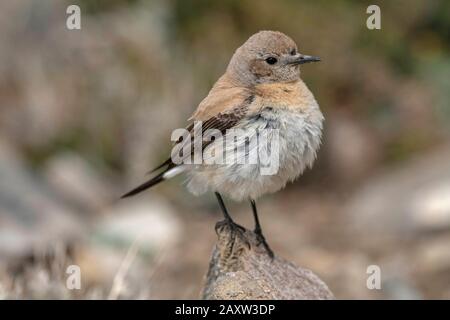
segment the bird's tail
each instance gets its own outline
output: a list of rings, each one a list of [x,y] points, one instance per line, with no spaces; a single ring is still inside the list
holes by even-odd
[[[142,184],[125,194],[120,197],[122,198],[126,198],[137,194],[161,182],[171,178],[179,174],[184,171],[184,167],[182,166],[170,166],[162,172],[155,176],[149,180]]]

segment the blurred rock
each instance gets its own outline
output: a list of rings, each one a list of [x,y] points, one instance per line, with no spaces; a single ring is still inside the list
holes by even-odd
[[[295,261],[302,264],[309,269],[312,270],[327,283],[333,292],[337,291],[342,293],[336,298],[345,299],[356,296],[362,299],[366,299],[371,298],[371,292],[366,289],[365,282],[366,275],[365,270],[370,263],[364,255],[358,253],[334,252],[315,246],[303,245],[297,252]]]
[[[181,227],[180,223],[171,206],[159,198],[153,196],[150,198],[134,198],[122,201],[118,204],[105,212],[104,219],[100,222],[94,235],[95,238],[101,243],[108,246],[123,248],[128,248],[136,242],[139,247],[139,252],[147,254],[153,254],[161,250],[170,250],[176,243],[180,237]]]
[[[163,256],[174,250],[181,236],[181,224],[172,207],[161,199],[155,196],[148,198],[141,198],[137,197],[127,200],[123,200],[115,206],[105,210],[103,217],[94,229],[90,243],[78,254],[78,261],[88,282],[96,283],[107,289],[106,296],[111,299],[134,298],[149,298],[152,287],[152,283],[149,278],[153,273],[154,269],[158,267]]]
[[[114,192],[110,184],[106,183],[105,178],[100,175],[88,162],[76,153],[66,152],[55,156],[47,162],[44,174],[52,187],[63,197],[71,202],[78,204],[79,207],[92,212],[97,212],[103,208],[107,202],[111,199]]]
[[[393,278],[384,280],[382,289],[386,292],[387,299],[398,300],[414,300],[423,299],[423,297],[417,289],[412,286],[410,282],[405,280],[401,278]]]
[[[360,190],[354,194],[347,207],[343,208],[350,224],[357,232],[364,233],[397,236],[414,233],[418,231],[449,230],[450,226],[450,147],[443,147],[442,149],[432,152],[388,171],[367,182]]]
[[[140,248],[138,244],[130,246],[129,248],[106,247],[97,243],[91,243],[78,252],[77,257],[77,263],[83,271],[83,279],[86,283],[95,284],[99,289],[104,288],[99,292],[93,292],[92,299],[96,296],[101,299],[109,298],[114,287],[115,294],[112,298],[117,299],[119,298],[136,299],[144,292],[146,298],[150,298],[148,293],[151,285],[148,275],[154,266],[155,262],[149,260],[142,256],[138,256]]]
[[[0,259],[4,257],[15,257],[24,255],[37,248],[46,246],[56,242],[64,242],[82,235],[82,225],[75,212],[70,208],[64,205],[57,200],[42,180],[32,175],[25,167],[17,154],[4,142],[0,141]]]
[[[425,242],[418,247],[416,251],[414,256],[415,260],[414,266],[421,272],[428,273],[441,273],[439,272],[450,274],[450,252],[449,248],[450,242],[450,235],[443,235],[445,236],[437,237]],[[450,283],[449,288],[450,290]]]
[[[425,183],[423,187],[416,193],[410,204],[409,208],[411,212],[413,221],[417,225],[429,230],[449,229],[450,225],[450,174],[445,177],[445,173],[442,181],[434,183]]]

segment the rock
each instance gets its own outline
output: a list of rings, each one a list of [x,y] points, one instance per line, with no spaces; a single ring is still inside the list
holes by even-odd
[[[344,209],[351,227],[358,232],[382,235],[401,235],[445,229],[450,227],[450,199],[449,195],[450,187],[450,146],[409,162],[388,171],[367,182],[352,198]]]
[[[336,252],[325,250],[316,245],[309,246],[304,244],[298,250],[298,255],[295,260],[299,261],[317,274],[321,276],[322,280],[333,287],[333,292],[341,299],[351,299],[355,297],[362,299],[374,299],[374,291],[368,290],[366,285],[367,275],[366,271],[368,266],[374,263],[366,255],[360,252],[354,252],[348,251],[348,248],[342,248]]]
[[[421,272],[427,274],[437,273],[448,274],[450,271],[450,252],[449,248],[450,240],[450,235],[445,235],[423,242],[416,250],[414,256],[415,263],[414,264],[415,268]]]
[[[414,223],[424,229],[433,230],[448,229],[450,226],[450,177],[444,177],[441,182],[436,182],[426,183],[417,191],[410,204],[409,209]]]
[[[404,279],[400,278],[391,278],[384,280],[382,289],[385,291],[386,297],[390,300],[416,300],[423,299],[423,297],[417,289],[411,285],[411,282]]]
[[[113,189],[97,171],[84,159],[78,154],[70,152],[66,152],[55,156],[46,163],[44,174],[52,187],[63,197],[73,203],[75,203],[86,211],[97,212],[105,207],[106,203],[111,200],[114,194]]]
[[[268,255],[262,244],[257,240],[257,236],[251,231],[244,229],[232,229],[228,223],[222,222],[217,223],[216,228],[219,238],[211,257],[210,264],[202,294],[202,299],[237,300],[270,299],[335,299],[325,283],[310,270],[299,267],[280,257],[276,256],[272,259]]]
[[[123,200],[115,206],[108,209],[105,213],[103,221],[99,222],[98,226],[94,234],[95,238],[101,243],[109,246],[130,247],[133,243],[137,242],[141,252],[149,254],[162,250],[169,250],[179,239],[181,228],[180,224],[171,207],[167,203],[155,196],[148,198],[134,198]]]

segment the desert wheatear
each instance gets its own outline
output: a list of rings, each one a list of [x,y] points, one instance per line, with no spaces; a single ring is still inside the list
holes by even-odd
[[[319,58],[299,53],[295,42],[281,32],[261,31],[250,37],[233,55],[225,73],[215,84],[207,96],[199,105],[191,119],[194,123],[186,129],[188,133],[194,133],[194,138],[180,138],[175,144],[171,157],[152,172],[160,172],[151,179],[123,196],[131,196],[183,172],[188,176],[188,189],[195,194],[200,194],[210,190],[215,193],[226,221],[237,230],[243,228],[233,222],[224,204],[221,193],[235,200],[249,199],[251,205],[255,222],[255,232],[272,258],[273,253],[265,241],[258,218],[255,200],[263,194],[276,192],[303,173],[304,169],[313,165],[321,139],[323,116],[313,95],[301,79],[299,66],[305,63],[319,61]],[[199,141],[200,161],[192,161],[191,157],[195,152],[196,130],[201,136]],[[272,168],[266,173],[262,171],[272,164]],[[220,153],[220,161],[210,161],[216,158]]]

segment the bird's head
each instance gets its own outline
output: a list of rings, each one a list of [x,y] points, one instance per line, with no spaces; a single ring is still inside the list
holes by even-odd
[[[320,61],[320,58],[312,56],[304,55],[299,53],[295,42],[291,38],[280,32],[270,31],[261,31],[251,36],[241,47],[239,47],[236,51],[230,61],[227,72],[232,79],[242,85],[250,86],[262,83],[270,83],[296,81],[300,75],[299,65],[310,62]]]

